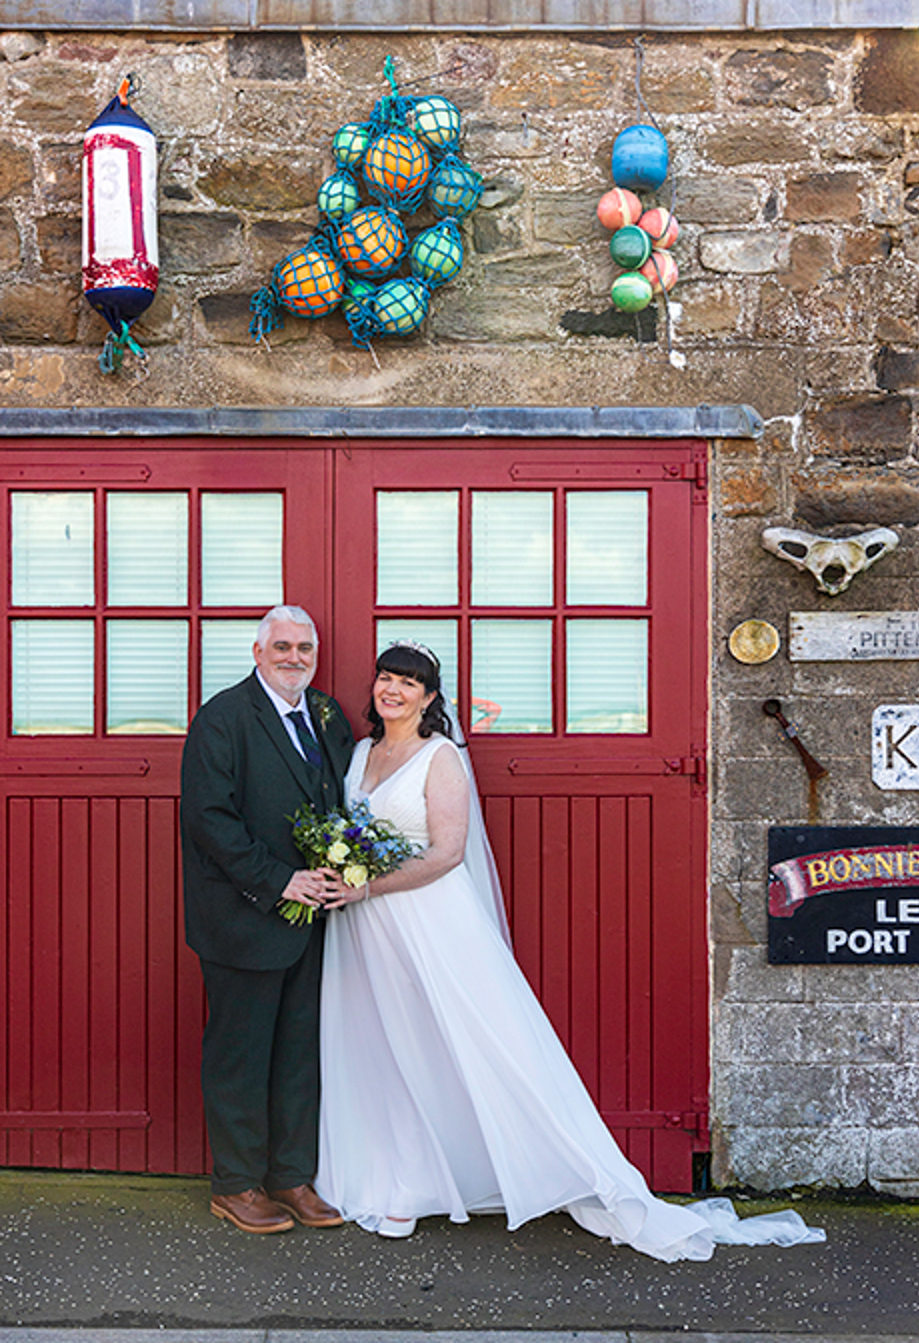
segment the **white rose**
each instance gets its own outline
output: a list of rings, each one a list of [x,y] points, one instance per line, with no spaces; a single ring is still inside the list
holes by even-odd
[[[326,857],[329,863],[334,865],[343,863],[349,857],[349,847],[346,842],[342,840],[338,840],[329,847]]]

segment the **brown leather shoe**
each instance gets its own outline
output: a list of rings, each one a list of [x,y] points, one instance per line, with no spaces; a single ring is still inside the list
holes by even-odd
[[[241,1193],[228,1195],[212,1194],[209,1211],[218,1218],[229,1220],[243,1231],[258,1234],[265,1234],[290,1230],[294,1228],[294,1222],[287,1210],[281,1207],[260,1188],[252,1188]]]
[[[308,1183],[288,1190],[272,1191],[270,1197],[285,1210],[292,1214],[301,1224],[311,1227],[334,1227],[342,1225],[344,1220],[339,1211],[326,1203]]]

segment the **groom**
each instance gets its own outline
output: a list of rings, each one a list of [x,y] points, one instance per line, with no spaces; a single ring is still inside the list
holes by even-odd
[[[194,715],[183,754],[181,817],[187,942],[200,958],[209,1006],[203,1044],[202,1085],[213,1164],[211,1211],[245,1231],[261,1234],[292,1229],[294,1222],[321,1227],[341,1225],[342,1219],[312,1188],[318,1153],[319,1063],[318,1015],[324,920],[293,926],[275,908],[280,900],[293,900],[316,908],[326,892],[322,875],[307,870],[292,840],[290,816],[305,798],[321,813],[340,804],[354,738],[338,703],[312,687],[319,641],[312,618],[300,607],[277,606],[262,618],[253,650],[256,667],[247,679],[213,697]]]

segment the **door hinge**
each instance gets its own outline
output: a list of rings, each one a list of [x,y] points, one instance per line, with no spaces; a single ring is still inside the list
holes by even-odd
[[[693,486],[692,498],[694,503],[703,503],[707,501],[708,495],[708,465],[706,457],[699,457],[687,462],[669,465],[664,468],[665,474],[671,478],[690,482]]]
[[[665,761],[665,772],[691,778],[694,785],[705,787],[707,780],[707,762],[705,754],[700,752],[695,752],[689,756],[676,758]]]

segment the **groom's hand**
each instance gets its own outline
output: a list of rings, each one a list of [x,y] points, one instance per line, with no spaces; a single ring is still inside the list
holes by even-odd
[[[323,906],[327,891],[325,878],[320,872],[304,869],[294,873],[281,895],[280,900],[291,900],[315,908],[319,908]]]

